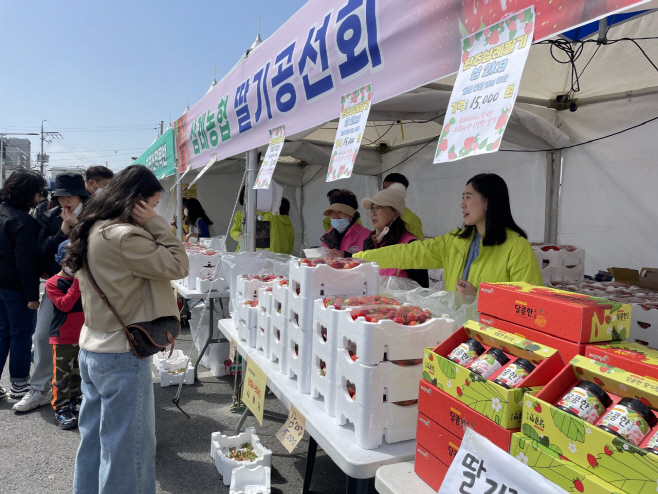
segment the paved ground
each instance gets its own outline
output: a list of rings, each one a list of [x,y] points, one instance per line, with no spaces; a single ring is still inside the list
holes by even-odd
[[[155,384],[157,448],[156,473],[158,492],[176,494],[199,493],[229,493],[228,487],[224,487],[210,455],[210,436],[213,431],[234,431],[240,416],[230,412],[230,408],[233,382],[231,378],[216,378],[203,371],[198,384],[183,387],[181,406],[192,418],[186,418],[172,403],[177,387],[165,387]],[[15,400],[0,400],[0,493],[31,494],[70,492],[79,437],[77,430],[61,431],[53,423],[54,412],[48,406],[20,415],[11,410]],[[264,445],[273,451],[272,493],[300,493],[302,487],[308,443],[308,436],[290,455],[274,436],[282,423],[266,417],[262,428],[254,418],[250,416],[245,425],[255,427]],[[311,492],[328,494],[345,492],[345,477],[329,457],[319,450],[316,460]],[[266,398],[266,411],[287,416],[287,411],[272,394]],[[189,329],[183,331],[177,347],[188,353],[192,343]],[[8,388],[8,371],[6,367],[0,382]],[[377,493],[371,480],[370,493]]]

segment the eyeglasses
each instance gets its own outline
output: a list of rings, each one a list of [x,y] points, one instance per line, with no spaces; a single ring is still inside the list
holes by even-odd
[[[386,206],[373,205],[370,210],[370,213],[379,214],[379,212],[383,210]]]

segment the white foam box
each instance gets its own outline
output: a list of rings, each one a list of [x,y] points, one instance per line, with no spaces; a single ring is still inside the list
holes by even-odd
[[[232,474],[229,494],[271,494],[271,468],[260,466],[249,468],[244,466],[236,468]]]
[[[280,285],[280,283],[276,283],[273,287],[272,294],[271,309],[271,313],[277,312],[283,314],[287,314],[288,304],[288,298],[291,292],[291,291],[288,285]]]
[[[183,367],[177,367],[181,364],[172,364],[169,369],[166,368],[168,363],[165,361],[164,368],[159,371],[160,379],[160,387],[166,387],[172,385],[178,386],[182,380],[185,385],[190,385],[194,384],[194,366],[188,359],[187,365],[187,369],[183,372],[174,375],[171,371]]]
[[[288,351],[284,374],[292,379],[296,378],[298,391],[304,394],[310,394],[311,366],[311,358],[312,340],[313,332],[310,330],[303,330],[297,326],[294,322],[288,321],[287,333]]]
[[[310,299],[299,296],[292,292],[290,292],[288,296],[288,308],[287,313],[290,322],[305,330],[311,330],[313,325],[314,307],[316,300],[320,300],[321,303],[323,299]]]
[[[163,367],[163,363],[168,359],[176,359],[181,358],[185,356],[182,350],[178,349],[174,349],[170,357],[169,352],[171,351],[167,349],[167,350],[159,352],[152,355],[152,362],[154,366],[159,372]]]
[[[419,363],[412,366],[400,366],[390,361],[382,362],[376,365],[363,365],[359,360],[353,361],[345,348],[338,351],[336,363],[336,382],[341,390],[346,390],[349,382],[355,387],[357,404],[365,408],[374,408],[386,402],[392,403],[418,399],[419,391],[418,384],[422,378],[422,362],[423,354],[422,350],[416,357]]]
[[[272,455],[271,451],[263,446],[253,427],[248,427],[245,431],[236,436],[226,436],[221,434],[221,432],[214,432],[211,436],[211,447],[210,452],[219,473],[223,478],[224,485],[228,486],[231,484],[232,474],[235,468],[244,466],[250,468],[261,466],[271,467],[271,459]],[[258,458],[254,461],[237,461],[227,456],[231,447],[240,448],[246,443],[250,442]]]
[[[366,408],[353,401],[346,389],[339,388],[336,400],[336,422],[340,425],[346,425],[349,421],[354,426],[356,442],[359,447],[366,449],[375,449],[382,445],[384,437],[389,444],[416,438],[416,432],[418,409],[417,404],[409,406],[401,406],[388,402],[372,408]]]
[[[201,358],[201,365],[209,369],[214,376],[219,377],[230,375],[226,368],[230,366],[230,362],[228,359],[230,351],[230,343],[226,342],[222,343],[211,343],[208,348],[205,355]]]
[[[341,311],[338,317],[338,334],[337,349],[345,348],[353,350],[362,364],[367,365],[375,365],[385,360],[404,360],[422,358],[424,347],[435,347],[453,333],[455,329],[455,320],[445,317],[433,317],[425,322],[414,326],[407,326],[398,324],[391,320],[382,320],[376,323],[368,322],[363,317],[353,320],[349,310]]]
[[[192,290],[196,289],[196,281],[202,269],[206,268],[211,269],[214,273],[217,264],[221,262],[221,256],[219,253],[212,255],[206,255],[202,253],[195,253],[191,254],[188,254],[189,263],[188,276],[181,280],[183,286]],[[220,266],[216,271],[218,275],[222,271]]]
[[[337,386],[336,382],[327,375],[323,376],[320,374],[321,368],[319,357],[315,357],[311,364],[311,375],[310,394],[314,399],[323,401],[323,407],[326,414],[331,417],[336,417],[336,404]],[[329,370],[328,363],[326,369]]]
[[[258,297],[258,290],[262,287],[274,287],[275,284],[279,284],[279,281],[284,278],[279,277],[272,281],[267,282],[256,279],[248,279],[251,275],[238,275],[236,283],[236,291],[238,299],[247,300],[256,300]]]
[[[258,307],[265,313],[269,314],[271,310],[273,291],[273,287],[261,287],[258,291]]]
[[[270,357],[270,342],[271,320],[270,314],[258,307],[257,322],[256,343],[255,348],[263,351],[264,355],[268,358]]]
[[[284,313],[273,312],[270,317],[270,360],[278,363],[280,373],[286,373],[287,369],[287,364],[289,344],[287,337],[288,320]]]
[[[228,286],[225,281],[219,277],[221,275],[216,274],[214,280],[204,279],[198,276],[196,279],[196,291],[203,293],[207,293],[213,291],[217,291],[224,292],[229,290]]]
[[[584,265],[578,265],[574,267],[566,267],[550,266],[546,267],[541,270],[543,279],[545,284],[552,282],[566,282],[570,283],[579,282],[584,279]]]
[[[256,345],[257,327],[258,323],[257,318],[259,310],[258,307],[252,307],[243,303],[238,306],[238,322],[237,326],[239,339],[247,342],[248,346],[254,348]]]
[[[633,303],[631,313],[630,339],[641,342],[652,347],[658,347],[658,304],[645,304]]]
[[[546,246],[546,244],[532,246],[537,257],[540,267],[572,267],[584,265],[585,259],[585,253],[584,249],[577,248],[573,246],[557,246],[559,250],[550,249],[546,251],[542,251],[541,248]]]
[[[300,266],[298,262],[292,260],[289,264],[289,284],[293,293],[307,299],[313,299],[330,295],[336,295],[353,294],[357,295],[366,294],[370,295],[377,294],[379,289],[379,266],[375,263],[365,262],[354,268],[348,269],[335,269],[326,264],[322,264],[311,267],[304,265]]]

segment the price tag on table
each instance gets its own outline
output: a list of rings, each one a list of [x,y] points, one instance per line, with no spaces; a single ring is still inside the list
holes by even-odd
[[[235,339],[231,339],[230,344],[229,356],[228,357],[231,362],[231,363],[236,364],[235,360],[237,348],[237,343]]]
[[[295,408],[291,403],[289,415],[285,423],[276,434],[276,436],[290,454],[301,440],[302,440],[305,429],[305,419]]]
[[[242,401],[251,411],[258,421],[262,427],[263,419],[264,403],[267,380],[266,376],[253,360],[249,360],[247,367],[243,384],[242,397]]]
[[[469,493],[524,494],[534,494],[540,492],[544,494],[564,494],[564,490],[549,481],[536,471],[526,466],[527,458],[523,461],[522,457],[514,458],[471,429],[467,428],[461,445],[447,473],[439,490],[439,494]]]

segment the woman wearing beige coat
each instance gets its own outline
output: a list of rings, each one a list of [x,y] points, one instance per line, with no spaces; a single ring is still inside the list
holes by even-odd
[[[155,420],[153,388],[149,359],[137,359],[131,350],[122,327],[91,285],[82,266],[86,262],[99,287],[127,325],[168,316],[179,317],[171,281],[188,275],[188,259],[182,244],[171,232],[167,221],[154,211],[163,189],[154,175],[146,167],[135,165],[127,168],[116,175],[102,195],[89,202],[72,233],[67,265],[77,273],[81,290],[85,321],[80,338],[80,368],[84,398],[79,417],[81,440],[76,460],[73,493],[155,493]]]

